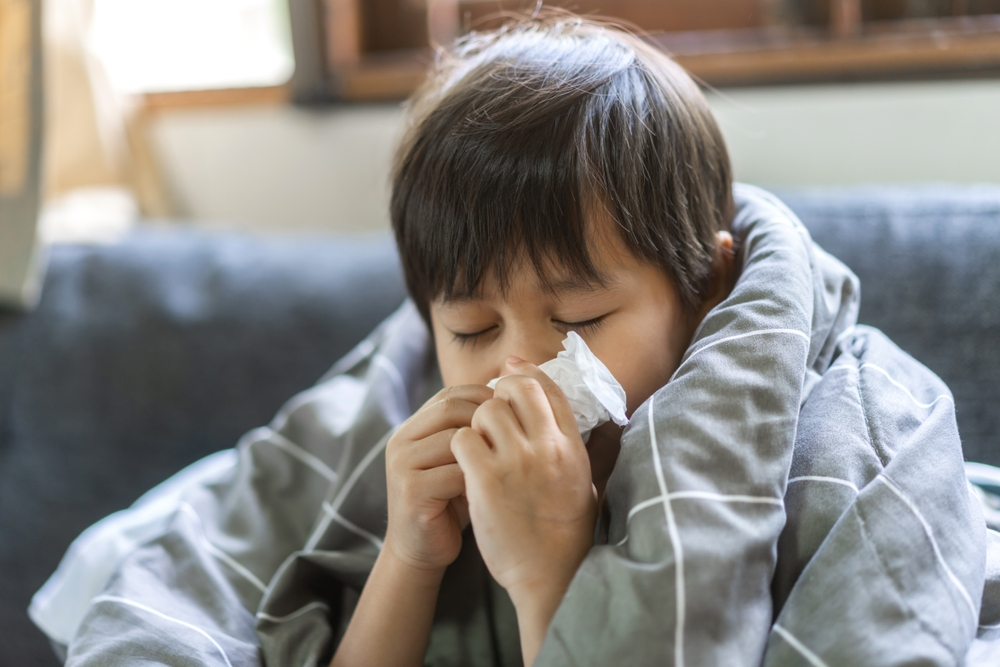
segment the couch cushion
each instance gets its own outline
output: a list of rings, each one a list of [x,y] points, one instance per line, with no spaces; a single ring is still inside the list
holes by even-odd
[[[884,330],[897,344],[939,375],[952,389],[965,456],[970,460],[1000,465],[1000,186],[934,186],[841,188],[779,193],[807,226],[819,244],[851,267],[861,279],[861,322]]]
[[[245,431],[268,422],[284,400],[310,385],[403,300],[404,294],[394,248],[387,236],[376,239],[312,238],[287,239],[175,231],[139,231],[120,244],[102,247],[62,246],[54,247],[41,301],[33,313],[0,315],[0,573],[0,664],[57,664],[47,643],[25,614],[30,597],[52,572],[72,539],[94,521],[133,502],[139,495],[189,463],[213,451],[233,446]]]

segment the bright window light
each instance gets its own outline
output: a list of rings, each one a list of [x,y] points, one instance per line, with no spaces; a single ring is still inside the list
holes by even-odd
[[[280,85],[290,78],[294,66],[286,0],[95,0],[89,42],[93,51],[103,63],[113,87],[123,93],[134,93]]]

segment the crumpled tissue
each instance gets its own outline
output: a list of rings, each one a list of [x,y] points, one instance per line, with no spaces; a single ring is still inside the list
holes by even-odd
[[[629,423],[626,414],[626,392],[603,363],[593,354],[580,336],[571,330],[563,342],[564,350],[559,352],[556,358],[548,361],[539,366],[564,392],[573,411],[579,431],[584,442],[588,441],[591,431],[598,426],[612,420],[621,427]],[[486,385],[493,389],[500,378],[495,378]]]

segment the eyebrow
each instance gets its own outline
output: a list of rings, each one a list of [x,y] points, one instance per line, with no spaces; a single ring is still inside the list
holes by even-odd
[[[614,292],[620,290],[622,281],[616,274],[604,274],[600,280],[578,275],[573,275],[550,281],[545,281],[545,289],[556,296],[586,293],[592,293],[599,290]],[[443,301],[442,305],[459,305],[482,299],[481,295],[474,294],[470,295],[463,294],[453,296]]]
[[[557,294],[564,293],[571,293],[592,292],[600,290],[615,291],[620,285],[620,281],[616,275],[602,275],[599,279],[576,275],[548,282],[546,286],[550,291]]]

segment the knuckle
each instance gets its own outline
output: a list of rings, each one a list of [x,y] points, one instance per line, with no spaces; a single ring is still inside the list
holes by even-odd
[[[443,402],[449,399],[454,397],[456,393],[456,387],[452,386],[448,386],[450,387],[445,387],[438,392],[435,397],[437,403]]]
[[[455,396],[448,396],[441,401],[438,405],[438,409],[445,418],[454,418],[459,416],[462,414],[464,406],[464,401]]]
[[[542,391],[542,387],[539,381],[533,377],[525,375],[512,375],[502,379],[501,382],[507,381],[508,389],[524,392]]]
[[[540,381],[534,377],[524,376],[522,384],[524,391],[532,393],[544,393],[544,390]]]
[[[452,414],[456,412],[460,409],[463,402],[460,398],[454,395],[450,395],[443,399],[440,404],[440,409],[448,414]]]
[[[465,428],[461,428],[454,432],[451,438],[450,446],[453,451],[457,448],[460,448],[464,446],[466,441],[466,437]]]
[[[386,445],[385,456],[386,462],[388,467],[393,468],[397,465],[401,455],[401,444],[393,439],[391,439]]]
[[[508,389],[516,384],[516,383],[521,376],[517,375],[507,375],[499,378],[495,386],[495,391],[498,391],[502,389]]]
[[[401,495],[405,498],[411,501],[418,495],[418,485],[411,475],[403,475],[397,484]]]
[[[452,401],[456,398],[456,387],[445,387],[440,390],[422,406],[419,412],[433,412],[441,409],[443,404]]]
[[[475,413],[474,417],[480,417],[496,413],[502,410],[507,403],[504,399],[495,397],[488,400],[479,406]]]

